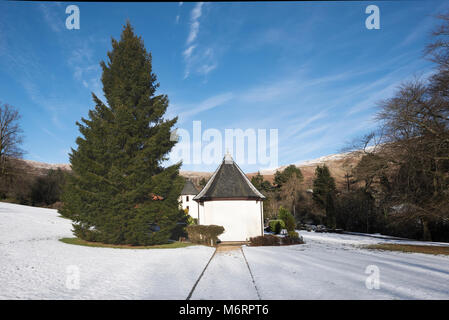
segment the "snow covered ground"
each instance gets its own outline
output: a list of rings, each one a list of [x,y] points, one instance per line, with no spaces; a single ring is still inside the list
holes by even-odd
[[[217,252],[205,272],[203,276],[196,287],[191,299],[195,300],[226,299],[248,299],[255,300],[259,299],[256,289],[254,285],[247,265],[245,261],[241,249],[222,252]]]
[[[426,242],[393,240],[353,235],[317,233],[301,231],[306,244],[300,245],[277,247],[243,247],[244,252],[253,273],[260,295],[262,299],[449,299],[449,256],[358,249],[355,245],[381,243],[392,243],[433,244]],[[373,272],[378,271],[379,289],[372,285]],[[365,282],[369,279],[367,287]]]
[[[55,210],[0,203],[0,299],[185,299],[213,253],[213,248],[201,246],[173,249],[132,250],[128,249],[100,248],[71,245],[57,241],[63,237],[72,237],[70,220],[61,218]],[[79,271],[79,289],[77,289],[76,275]]]
[[[281,247],[245,247],[232,251],[216,252],[192,294],[192,299],[297,299],[449,299],[449,257],[414,253],[393,252],[361,249],[354,245],[382,243],[400,243],[446,245],[442,243],[432,243],[391,239],[378,235],[373,236],[317,233],[300,231],[307,244]],[[175,249],[132,250],[128,249],[98,248],[70,245],[57,240],[63,237],[72,237],[70,221],[60,217],[55,210],[0,203],[0,299],[186,299],[215,250],[209,247],[197,246]],[[369,289],[366,285],[367,279],[375,280],[378,270],[379,288]],[[75,278],[79,272],[79,289]],[[376,283],[368,280],[368,284]]]

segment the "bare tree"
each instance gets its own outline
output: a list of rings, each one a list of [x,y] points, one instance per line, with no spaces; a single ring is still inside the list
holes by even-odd
[[[8,159],[15,158],[19,158],[23,155],[23,151],[20,147],[23,139],[22,132],[19,121],[21,117],[17,109],[7,104],[0,104],[0,177],[3,177],[8,174],[7,170],[8,166]]]
[[[365,182],[364,190],[369,193],[388,210],[394,209],[394,216],[405,221],[420,221],[422,226],[424,239],[431,239],[429,223],[446,221],[449,216],[447,205],[449,198],[448,190],[449,158],[449,106],[447,101],[441,97],[439,93],[434,91],[435,78],[427,82],[419,79],[415,79],[400,86],[394,96],[379,103],[379,110],[377,117],[381,125],[382,134],[375,153],[365,154],[355,168],[354,173],[358,180]],[[447,77],[439,73],[441,81]],[[367,136],[363,143],[372,138]]]
[[[437,15],[436,18],[440,19],[443,23],[432,32],[432,34],[434,41],[427,46],[424,52],[428,59],[434,62],[442,68],[449,69],[449,16],[449,12]]]
[[[296,218],[296,207],[299,197],[299,193],[301,190],[301,184],[303,180],[302,176],[298,177],[297,173],[293,172],[293,173],[283,185],[281,186],[280,191],[281,198],[285,200],[290,208],[292,208],[293,214]]]

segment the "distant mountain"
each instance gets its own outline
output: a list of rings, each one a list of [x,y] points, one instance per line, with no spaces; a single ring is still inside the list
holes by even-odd
[[[353,167],[357,164],[361,157],[361,153],[355,152],[343,153],[327,155],[316,159],[304,161],[295,164],[303,173],[305,183],[307,188],[311,188],[314,174],[316,166],[326,164],[329,168],[336,181],[337,185],[342,186],[345,180],[344,176]],[[17,160],[27,167],[31,175],[42,175],[51,169],[59,169],[70,171],[71,169],[69,164],[52,164],[28,160]],[[185,171],[181,170],[180,175],[190,179],[197,187],[202,178],[209,179],[214,172]],[[267,181],[273,182],[276,170],[280,170],[281,171],[288,166],[282,166],[276,169],[264,170],[259,171]],[[246,174],[250,178],[258,172],[254,172]]]
[[[348,152],[346,153],[332,154],[315,159],[293,164],[300,169],[304,177],[304,182],[307,188],[312,188],[313,183],[313,179],[315,172],[315,168],[319,165],[325,164],[329,169],[332,175],[335,179],[338,187],[341,187],[344,183],[346,174],[350,172],[353,167],[358,163],[362,155],[360,152]],[[273,182],[275,173],[277,170],[281,171],[285,169],[287,165],[275,169],[269,170],[261,170],[260,172],[266,180]],[[247,175],[251,177],[257,173],[252,173]]]

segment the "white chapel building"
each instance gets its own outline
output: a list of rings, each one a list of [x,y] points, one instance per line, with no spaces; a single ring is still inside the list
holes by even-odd
[[[251,237],[259,236],[263,235],[263,200],[265,197],[257,190],[239,167],[233,160],[230,154],[226,154],[222,162],[204,187],[193,199],[197,204],[197,213],[194,213],[193,206],[189,205],[189,213],[193,217],[198,219],[198,224],[205,225],[218,225],[223,226],[225,230],[223,234],[218,237],[222,241],[247,241]]]
[[[192,218],[197,219],[198,219],[198,203],[192,199],[198,194],[198,191],[194,185],[190,180],[186,180],[186,182],[181,192],[180,200],[182,209],[185,210],[187,209],[188,213]]]

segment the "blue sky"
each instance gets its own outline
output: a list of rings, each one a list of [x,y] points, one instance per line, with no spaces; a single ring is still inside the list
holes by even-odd
[[[423,58],[422,51],[429,40],[429,33],[439,22],[433,16],[449,9],[449,3],[442,1],[389,1],[379,2],[353,1],[348,2],[222,3],[92,3],[0,2],[0,101],[16,106],[20,110],[25,137],[25,159],[55,163],[67,163],[70,149],[79,133],[76,124],[93,106],[91,91],[102,97],[100,60],[106,60],[106,52],[111,49],[110,37],[118,39],[124,23],[129,20],[153,57],[153,69],[160,83],[159,93],[167,94],[170,101],[168,116],[179,115],[178,127],[192,131],[192,120],[202,121],[202,129],[214,128],[223,132],[227,128],[279,129],[278,157],[280,166],[339,152],[348,141],[367,132],[375,126],[376,102],[391,95],[400,83],[415,76],[428,76],[433,65]],[[380,30],[368,30],[365,26],[365,8],[372,3],[380,8]],[[80,30],[69,30],[65,27],[66,5],[77,4],[80,10]],[[217,165],[185,165],[182,170],[212,171]],[[242,163],[241,168],[246,171],[257,171],[261,166]]]

